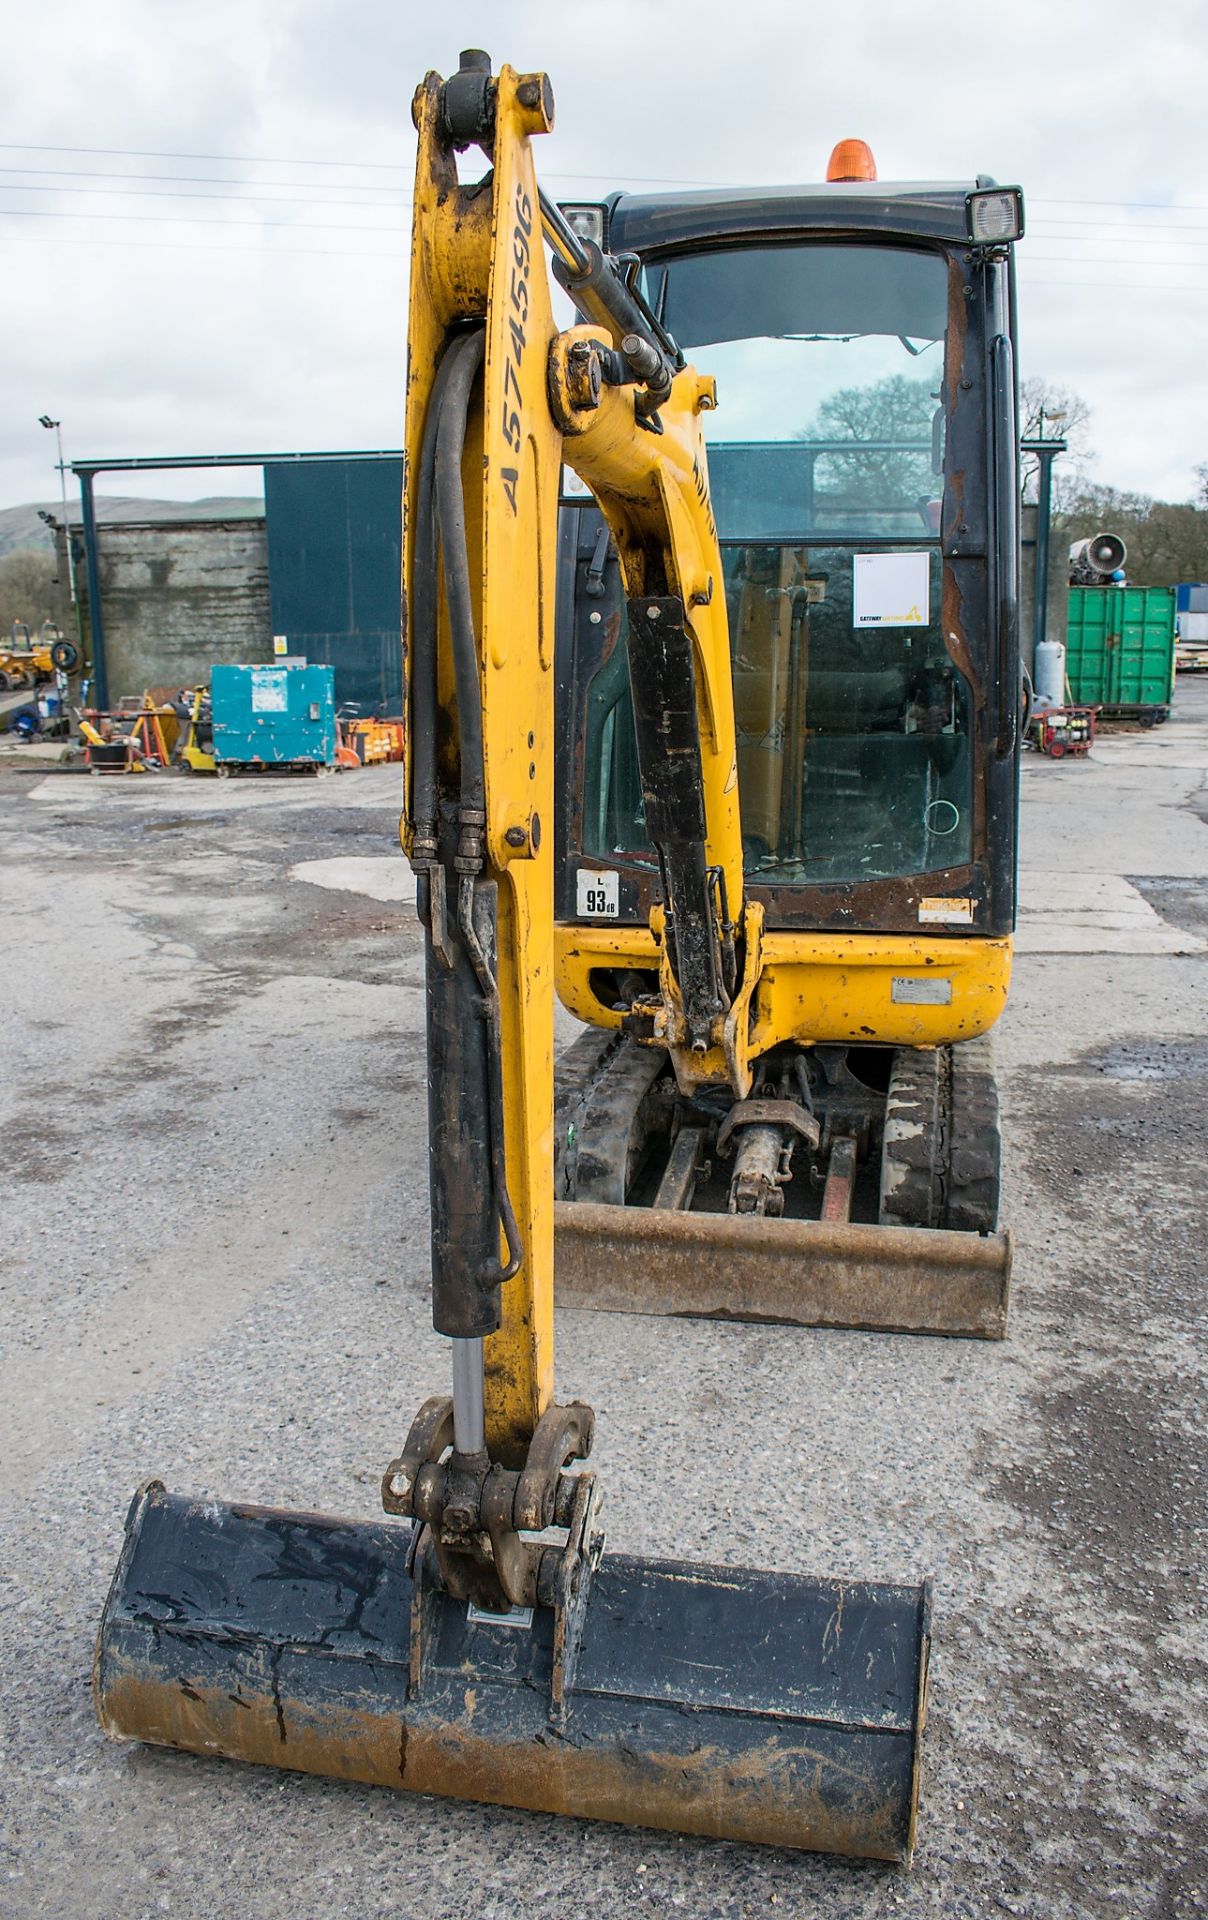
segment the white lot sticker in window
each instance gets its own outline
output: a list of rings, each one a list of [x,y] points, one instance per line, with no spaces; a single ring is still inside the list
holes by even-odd
[[[951,897],[925,897],[920,900],[918,910],[918,921],[923,924],[972,925],[974,911],[973,898]]]
[[[930,551],[922,550],[912,552],[870,553],[853,555],[853,626],[857,628],[880,627],[926,626],[930,619]]]
[[[253,712],[288,712],[287,670],[254,671],[252,677],[251,704]]]
[[[616,871],[596,871],[580,867],[577,871],[577,912],[579,916],[614,919],[619,915],[619,879]]]

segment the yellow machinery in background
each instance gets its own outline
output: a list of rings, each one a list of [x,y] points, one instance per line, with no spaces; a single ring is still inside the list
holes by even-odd
[[[342,745],[352,757],[347,761],[348,766],[384,764],[401,761],[404,756],[404,728],[401,720],[376,717],[338,716]]]
[[[217,769],[213,747],[213,726],[209,689],[203,686],[182,692],[179,703],[183,710],[174,756],[175,764],[191,773],[212,773]]]
[[[911,1265],[919,1314],[934,1310],[946,1269],[979,1247],[1002,1306],[1005,1253],[993,1234],[850,1222],[857,1167],[879,1130],[896,1131],[902,1184],[931,1175],[924,1097],[895,1105],[849,1057],[860,1040],[890,1051],[899,1089],[913,1060],[990,1025],[1004,994],[1009,951],[1002,882],[1013,866],[1013,829],[986,811],[1014,789],[1016,693],[1006,543],[987,549],[987,475],[1006,488],[1014,446],[1003,194],[990,224],[976,192],[936,191],[930,239],[886,286],[849,245],[862,220],[894,220],[884,195],[841,194],[843,247],[820,312],[809,273],[736,257],[709,242],[688,280],[682,341],[671,324],[683,290],[657,284],[655,255],[614,258],[539,192],[530,143],[553,125],[550,83],[470,52],[448,82],[430,73],[414,100],[418,138],[409,324],[404,561],[407,663],[406,847],[415,870],[426,960],[433,1324],[450,1341],[452,1389],[423,1403],[382,1480],[383,1522],[348,1521],[178,1496],[151,1480],[136,1494],[97,1646],[96,1705],[107,1730],[152,1742],[429,1793],[906,1863],[913,1843],[930,1642],[928,1586],[811,1577],[605,1554],[589,1405],[555,1397],[553,1297],[572,1258],[597,1281],[660,1214],[734,1309],[735,1271],[753,1288],[778,1232],[833,1290],[885,1264]],[[947,339],[925,382],[922,482],[912,422],[852,448],[821,419],[815,447],[794,441],[770,489],[754,468],[750,497],[788,498],[777,559],[749,518],[736,555],[703,430],[722,406],[706,347],[767,338],[770,406],[793,422],[777,345],[848,333],[863,301],[867,331],[917,358]],[[890,867],[957,833],[962,861],[878,879],[880,905],[913,925],[878,930],[850,885],[828,882],[838,925],[792,925],[783,839],[855,815],[873,847],[877,792],[908,795]],[[553,1083],[555,974],[567,1001],[601,1027],[591,1070]],[[905,443],[914,527],[878,535],[868,497]],[[775,1218],[788,1138],[820,1176],[821,1218]],[[591,1169],[653,1157],[654,1201],[589,1199]],[[823,558],[815,517],[827,487],[866,518],[845,558]],[[729,1143],[740,1177],[735,1211],[698,1212],[685,1203]],[[589,488],[597,531],[559,520],[563,461]],[[665,1464],[653,1446],[631,1451],[628,1473],[666,1499]],[[782,712],[811,777],[799,802],[786,749],[767,738]],[[580,321],[556,322],[545,249]],[[477,150],[487,171],[463,181],[456,156]],[[671,1263],[647,1257],[647,1305]],[[814,507],[785,491],[810,466]],[[991,368],[999,435],[986,465]],[[779,207],[776,244],[794,236],[793,207]],[[943,488],[943,555],[935,558],[936,488]],[[686,1517],[697,1493],[690,1480],[672,1496]],[[1000,624],[985,632],[986,578]]]
[[[159,688],[146,690],[141,697],[124,698],[115,712],[105,714],[92,710],[80,718],[79,727],[91,771],[98,773],[123,773],[167,770],[178,750],[182,717],[168,690]]]
[[[35,640],[25,622],[14,621],[8,642],[0,642],[0,691],[23,686],[35,686],[54,677],[56,672],[71,674],[79,667],[80,655],[78,647],[63,636],[60,629],[51,621],[44,622]]]
[[[0,691],[35,685],[41,680],[51,677],[54,670],[49,647],[32,644],[27,633],[14,635],[8,644],[0,644]]]

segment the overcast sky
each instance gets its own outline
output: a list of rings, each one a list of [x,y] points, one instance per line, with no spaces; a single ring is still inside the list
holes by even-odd
[[[0,79],[0,175],[5,267],[0,365],[0,506],[54,496],[53,439],[36,424],[43,411],[62,418],[68,456],[399,446],[401,442],[413,88],[426,69],[453,70],[461,45],[484,45],[499,63],[549,71],[558,103],[557,129],[537,145],[538,173],[561,198],[593,198],[612,188],[818,180],[835,140],[856,134],[872,144],[882,178],[967,178],[981,170],[1026,189],[1029,232],[1020,250],[1022,371],[1078,390],[1091,405],[1094,477],[1174,499],[1191,496],[1194,462],[1208,459],[1208,18],[1204,0],[1029,0],[960,9],[896,0],[614,0],[605,10],[554,0],[467,0],[442,6],[389,0],[212,0],[190,7],[157,0],[67,0],[36,7],[7,0]],[[123,477],[105,490],[181,496],[258,489],[258,475]]]

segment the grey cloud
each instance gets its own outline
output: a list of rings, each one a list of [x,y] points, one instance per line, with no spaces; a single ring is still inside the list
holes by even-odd
[[[0,77],[0,119],[8,139],[277,157],[259,179],[308,181],[317,174],[288,160],[371,160],[405,169],[392,175],[332,170],[342,199],[382,200],[381,208],[287,206],[283,187],[261,205],[0,193],[3,206],[90,212],[88,222],[1,215],[9,277],[0,372],[0,502],[45,496],[50,442],[35,423],[43,409],[61,415],[75,454],[397,444],[401,437],[411,90],[429,65],[450,69],[462,44],[484,44],[499,59],[550,70],[558,99],[558,128],[538,149],[538,165],[558,190],[586,195],[636,178],[728,182],[818,177],[834,140],[855,133],[871,141],[885,177],[967,177],[981,168],[1026,186],[1031,226],[1020,260],[1023,369],[1077,387],[1093,405],[1097,476],[1123,486],[1186,496],[1194,462],[1207,456],[1208,199],[1199,117],[1188,104],[1208,94],[1208,54],[1199,5],[1177,0],[1139,22],[1131,0],[1022,1],[1007,14],[903,7],[892,0],[835,8],[782,0],[677,0],[657,6],[622,0],[586,33],[582,14],[556,0],[465,0],[458,8],[319,0],[211,0],[205,9],[168,8],[151,0],[66,1],[28,19]],[[220,164],[7,153],[10,163],[223,174]],[[1074,200],[1182,202],[1177,215],[1058,203]],[[198,223],[169,226],[99,215],[163,213]],[[395,196],[352,192],[359,179],[392,180]]]

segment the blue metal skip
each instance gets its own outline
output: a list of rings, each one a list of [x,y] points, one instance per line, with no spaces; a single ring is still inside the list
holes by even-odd
[[[266,517],[273,633],[286,637],[289,654],[334,667],[336,703],[357,703],[365,713],[398,714],[402,707],[401,610],[401,527],[402,459],[387,457],[264,465]]]

